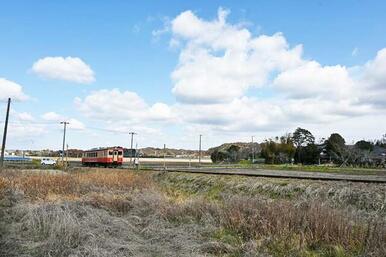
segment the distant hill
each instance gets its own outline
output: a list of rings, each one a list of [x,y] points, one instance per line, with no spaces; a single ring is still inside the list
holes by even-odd
[[[177,149],[170,148],[166,148],[165,150],[166,152],[165,153],[166,157],[177,157],[186,158],[188,157],[195,158],[199,156],[199,151],[197,150]],[[148,147],[144,148],[139,149],[139,151],[143,157],[163,157],[164,153],[164,149],[162,148]],[[208,153],[208,152],[203,150],[201,154],[202,157],[210,155]]]
[[[261,148],[260,144],[255,142],[255,143],[252,144],[251,142],[245,143],[247,142],[234,142],[232,143],[225,143],[219,146],[208,149],[208,153],[210,154],[217,150],[218,151],[226,151],[233,145],[237,146],[241,149],[238,150],[243,153],[251,153],[252,151],[252,146],[254,147],[254,151],[256,154],[261,152]]]

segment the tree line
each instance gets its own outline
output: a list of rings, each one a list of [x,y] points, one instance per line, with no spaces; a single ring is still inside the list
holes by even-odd
[[[341,166],[353,166],[372,167],[385,166],[386,140],[386,133],[381,139],[373,141],[360,140],[353,145],[347,145],[345,140],[339,133],[333,133],[326,139],[322,139],[317,143],[314,136],[309,130],[299,127],[293,133],[289,133],[279,137],[267,139],[259,145],[259,150],[256,157],[264,158],[266,164],[282,164],[286,163],[305,164],[316,164],[329,163]],[[215,149],[211,154],[212,161],[216,163],[223,162],[238,162],[243,159],[248,160],[252,159],[251,153],[253,145],[247,149],[243,149],[236,145],[231,145],[226,149]]]

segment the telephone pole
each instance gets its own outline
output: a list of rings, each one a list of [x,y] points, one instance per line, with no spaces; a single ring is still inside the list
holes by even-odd
[[[4,128],[3,139],[1,151],[0,164],[0,171],[2,170],[4,161],[5,148],[6,142],[7,133],[8,125],[9,115],[11,100],[11,98],[8,98],[7,109],[6,114],[6,118]]]
[[[164,144],[163,151],[163,166],[164,172],[166,169],[166,159],[165,161],[166,155],[166,144]]]
[[[251,137],[252,141],[252,147],[251,145],[252,149],[252,164],[254,164],[254,136]]]
[[[131,139],[130,150],[130,164],[129,166],[133,165],[132,164],[133,148],[133,138],[135,134],[138,134],[134,132],[129,132],[129,135],[131,135]]]
[[[201,166],[201,146],[202,136],[200,133],[199,138],[199,166]]]
[[[63,136],[62,154],[62,163],[64,166],[64,157],[65,147],[66,131],[67,125],[70,123],[66,121],[63,121],[59,123],[64,125]]]

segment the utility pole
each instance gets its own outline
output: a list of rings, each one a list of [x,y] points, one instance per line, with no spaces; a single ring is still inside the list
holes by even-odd
[[[59,123],[64,125],[63,138],[62,153],[62,163],[64,167],[64,157],[65,147],[66,131],[67,125],[70,123],[66,121],[63,121]]]
[[[69,150],[68,144],[66,144],[66,167],[68,164],[68,148]]]
[[[137,170],[139,170],[139,158],[137,154],[138,145],[136,142],[135,151],[135,156],[134,163],[136,166]]]
[[[252,164],[254,164],[254,136],[251,137],[252,141],[252,147],[251,145],[252,149]]]
[[[7,133],[8,125],[9,115],[11,100],[11,98],[8,98],[7,109],[6,114],[6,118],[4,128],[3,139],[1,151],[0,164],[0,171],[2,170],[4,161],[5,148],[6,142]]]
[[[166,169],[166,159],[165,161],[166,155],[166,144],[164,144],[163,155],[163,166],[164,172]]]
[[[199,166],[201,166],[201,146],[202,136],[200,133],[199,138]]]
[[[131,139],[130,152],[130,165],[128,166],[132,166],[132,162],[133,150],[133,136],[138,133],[133,132],[129,132],[129,135],[131,135]]]

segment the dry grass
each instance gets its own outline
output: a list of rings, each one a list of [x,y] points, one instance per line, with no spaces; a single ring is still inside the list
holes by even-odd
[[[284,201],[264,202],[259,199],[236,196],[225,200],[223,204],[217,203],[209,203],[203,200],[189,201],[180,205],[170,205],[161,211],[164,218],[171,222],[184,223],[188,222],[209,223],[215,224],[219,232],[226,234],[219,237],[220,241],[225,238],[227,242],[231,236],[238,245],[239,249],[232,249],[233,252],[242,251],[242,247],[248,242],[265,242],[265,247],[276,247],[278,242],[288,242],[288,245],[282,245],[279,250],[285,253],[281,256],[297,256],[297,253],[311,249],[319,249],[330,250],[331,246],[338,246],[353,255],[366,253],[366,256],[382,256],[386,254],[386,228],[384,223],[373,221],[364,221],[351,213],[333,209],[320,203],[304,204],[296,207],[293,202]],[[230,247],[218,247],[213,252],[219,255],[229,252]],[[275,256],[280,254],[275,251]],[[289,255],[289,251],[294,251]]]
[[[105,169],[100,169],[89,172],[76,172],[68,174],[27,173],[22,175],[18,175],[14,173],[9,173],[4,177],[0,177],[0,194],[2,189],[3,188],[10,187],[22,191],[26,197],[33,201],[38,200],[46,200],[62,198],[78,198],[93,192],[102,192],[107,190],[122,191],[129,191],[133,189],[142,190],[152,187],[153,185],[151,178],[147,176],[141,175],[126,171],[116,171],[112,172]]]
[[[247,184],[251,181],[240,181],[238,185],[231,183],[219,184],[221,179],[211,181],[211,176],[172,178],[172,174],[156,175],[114,170],[99,169],[90,171],[67,174],[41,174],[9,172],[0,176],[0,256],[119,256],[298,256],[386,256],[386,227],[381,213],[373,219],[365,218],[359,213],[350,209],[333,207],[325,198],[315,196],[304,199],[303,195],[308,189],[303,190],[295,197],[278,197],[276,192],[270,198],[265,197],[281,187],[288,189],[288,185],[281,181],[276,184]],[[345,195],[353,194],[355,200],[357,191],[346,191]],[[174,191],[170,189],[174,180],[178,182]],[[183,197],[177,190],[190,188],[190,192],[185,189]],[[165,190],[165,182],[169,183]],[[206,193],[200,194],[200,189]],[[252,188],[249,192],[248,185]],[[294,192],[298,192],[295,186]]]
[[[195,195],[199,195],[203,196],[209,200],[221,199],[224,195],[238,195],[248,197],[254,197],[258,196],[263,199],[274,200],[281,199],[299,202],[311,202],[316,201],[325,203],[334,208],[350,209],[370,218],[384,218],[386,222],[386,193],[384,184],[376,184],[337,182],[332,181],[328,182],[286,179],[258,178],[194,174],[174,173],[169,173],[161,176],[157,176],[156,180],[162,185],[162,189],[174,198],[180,197],[181,199]]]

